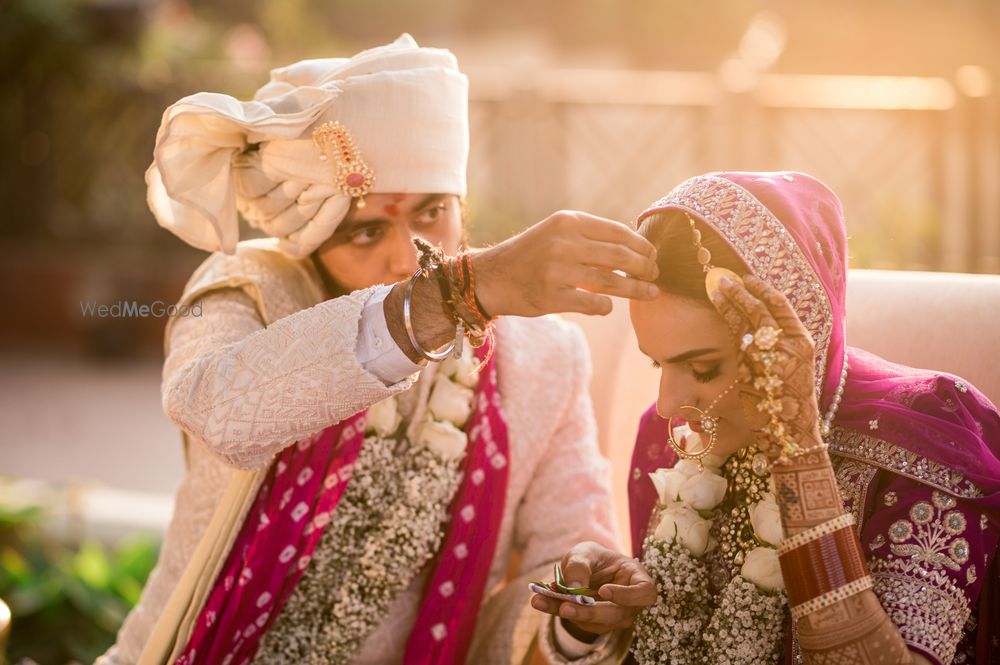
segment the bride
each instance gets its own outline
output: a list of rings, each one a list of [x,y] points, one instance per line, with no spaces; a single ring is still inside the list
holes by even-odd
[[[642,419],[632,460],[629,490],[633,559],[590,542],[577,545],[562,558],[562,574],[571,586],[589,586],[599,601],[589,606],[534,595],[532,606],[551,615],[540,631],[541,650],[552,662],[732,663],[995,663],[1000,651],[1000,579],[995,561],[1000,522],[1000,414],[987,398],[957,376],[896,365],[846,344],[845,333],[846,238],[840,202],[823,183],[800,173],[714,173],[687,180],[638,217],[639,232],[657,247],[661,297],[630,305],[638,345],[661,371],[658,401]]]

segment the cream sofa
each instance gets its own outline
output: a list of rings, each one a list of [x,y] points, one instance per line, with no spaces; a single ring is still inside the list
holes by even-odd
[[[1000,276],[893,271],[851,270],[848,279],[848,343],[906,365],[937,369],[960,375],[981,389],[995,403],[1000,403]],[[640,415],[655,401],[659,374],[638,350],[629,322],[627,301],[617,300],[613,312],[606,317],[566,316],[583,327],[590,346],[594,371],[591,390],[598,422],[602,450],[612,461],[613,481],[620,528],[628,524],[626,483],[631,452]]]

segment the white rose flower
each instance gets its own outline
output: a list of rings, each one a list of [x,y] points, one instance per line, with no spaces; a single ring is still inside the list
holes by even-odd
[[[700,472],[687,478],[680,487],[679,492],[680,499],[696,510],[711,510],[721,502],[726,492],[728,483],[725,478],[709,468],[706,468]]]
[[[693,431],[688,423],[684,423],[677,426],[672,429],[673,439],[683,450],[696,452],[702,449],[701,437],[699,433]]]
[[[388,436],[396,431],[401,421],[402,417],[398,412],[397,405],[395,398],[388,398],[369,407],[366,416],[366,430],[373,431],[380,436]]]
[[[680,487],[688,477],[679,470],[667,468],[661,468],[648,475],[656,488],[659,499],[659,505],[665,505],[677,501]]]
[[[676,541],[690,551],[693,556],[700,557],[705,553],[709,543],[709,532],[712,521],[703,519],[691,508],[679,502],[674,502],[666,509],[662,511],[659,523],[654,533],[655,538],[669,542]]]
[[[758,547],[747,553],[740,574],[746,579],[764,590],[773,591],[783,590],[785,586],[782,576],[777,551],[769,547]]]
[[[765,493],[760,501],[753,506],[750,511],[750,519],[756,536],[762,540],[772,545],[778,545],[784,538],[779,507],[776,503],[775,496],[770,493]]]
[[[472,407],[473,391],[469,388],[454,382],[440,373],[435,379],[433,388],[427,406],[435,418],[449,422],[459,427],[464,426],[469,417]]]
[[[713,469],[716,473],[721,473],[721,468],[729,457],[722,457],[722,456],[710,453],[704,456],[701,461],[702,461],[704,467]]]
[[[478,359],[474,355],[470,346],[467,343],[460,358],[456,359],[452,356],[441,363],[439,371],[445,375],[460,384],[469,388],[474,388],[477,384],[479,380],[479,374],[477,370],[480,364]]]
[[[699,466],[696,461],[685,459],[681,459],[672,468],[687,477],[695,475],[700,472]]]
[[[467,437],[465,433],[447,421],[435,421],[429,420],[420,428],[416,443],[424,446],[446,460],[460,459],[464,454],[467,443]]]

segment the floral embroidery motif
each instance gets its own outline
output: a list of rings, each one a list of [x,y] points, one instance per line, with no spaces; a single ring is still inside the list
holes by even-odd
[[[883,499],[885,506],[890,507],[895,505],[898,501],[898,495],[894,492],[890,491],[885,494]]]
[[[975,498],[983,496],[979,488],[961,473],[902,448],[869,435],[841,428],[834,428],[829,441],[829,451],[834,454],[870,463],[905,477],[911,478],[949,494],[963,498]]]
[[[936,507],[942,510],[947,510],[953,508],[958,504],[954,497],[938,492],[934,492],[932,495],[932,501]]]
[[[961,381],[955,381],[955,387],[959,392],[963,393],[967,393],[968,389],[967,385]]]
[[[885,537],[881,534],[877,534],[872,540],[870,544],[870,549],[874,550],[880,548],[885,545],[886,541]]]
[[[912,524],[905,520],[898,520],[889,529],[889,537],[895,543],[902,543],[909,539],[913,534]]]
[[[980,527],[982,531],[986,531],[988,527],[988,519],[985,513],[980,515]]]
[[[977,578],[976,569],[974,564],[967,569],[967,574],[966,576],[968,584],[972,585],[976,582]]]
[[[895,555],[908,558],[915,562],[925,562],[936,568],[944,567],[957,572],[961,570],[961,565],[969,560],[969,543],[965,538],[953,538],[966,530],[966,520],[959,511],[952,511],[942,515],[943,508],[955,506],[955,500],[934,490],[932,496],[932,503],[920,500],[909,509],[909,520],[902,519],[895,522],[889,527],[889,536],[893,543],[890,548]]]
[[[952,559],[960,564],[968,562],[970,549],[968,541],[963,538],[958,538],[950,544],[948,551]]]
[[[878,429],[879,425],[879,422],[877,418],[869,421],[869,429],[873,431]]]
[[[944,516],[944,525],[946,532],[952,535],[958,535],[965,531],[967,523],[965,516],[959,511],[951,511]]]
[[[910,518],[916,523],[921,525],[928,524],[932,519],[934,511],[929,503],[922,501],[913,505],[909,512]]]

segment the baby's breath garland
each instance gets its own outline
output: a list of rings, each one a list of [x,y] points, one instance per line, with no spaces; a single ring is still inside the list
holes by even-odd
[[[683,459],[672,468],[650,474],[660,496],[655,529],[644,541],[642,562],[660,590],[657,602],[637,617],[632,652],[639,665],[666,663],[674,665],[753,665],[779,662],[788,603],[774,547],[782,538],[780,516],[772,493],[766,492],[768,470],[752,447],[734,455],[723,469],[722,459],[705,459],[705,468]],[[710,590],[710,571],[705,557],[717,557],[739,570],[714,598]],[[677,440],[696,435],[689,430],[674,434]],[[725,498],[729,508],[724,515],[720,506]],[[722,528],[712,528],[717,519]],[[721,548],[714,534],[722,538]]]
[[[476,359],[469,352],[457,361],[449,360],[442,364],[426,402],[426,410],[418,406],[415,414],[426,414],[417,428],[406,428],[393,397],[370,408],[366,422],[366,438],[354,466],[353,474],[301,579],[262,643],[255,660],[270,663],[333,665],[347,662],[356,657],[368,635],[384,620],[396,595],[407,586],[433,556],[443,540],[448,507],[461,481],[459,464],[466,451],[467,435],[459,426],[464,425],[472,409],[473,388],[478,380]],[[406,435],[407,429],[415,433],[413,444]]]

